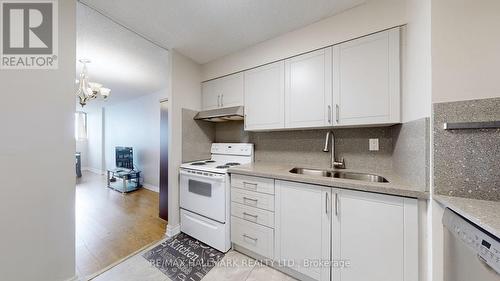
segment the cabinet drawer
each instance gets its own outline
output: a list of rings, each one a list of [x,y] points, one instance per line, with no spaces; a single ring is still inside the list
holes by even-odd
[[[232,216],[231,219],[231,240],[233,243],[243,247],[267,258],[274,258],[274,230],[270,228],[246,221],[242,219]]]
[[[274,179],[256,177],[240,175],[233,175],[231,178],[231,185],[238,188],[269,194],[274,194]]]
[[[248,221],[252,222],[273,228],[274,228],[274,213],[266,210],[259,209],[252,207],[243,205],[238,203],[232,202],[231,205],[231,215],[242,219]]]
[[[272,195],[243,190],[235,188],[231,189],[231,201],[245,205],[254,207],[267,210],[274,212],[274,196]]]

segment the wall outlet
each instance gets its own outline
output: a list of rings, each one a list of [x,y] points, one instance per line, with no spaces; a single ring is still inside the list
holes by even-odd
[[[372,151],[379,151],[379,139],[377,138],[373,139],[369,139],[369,150]]]

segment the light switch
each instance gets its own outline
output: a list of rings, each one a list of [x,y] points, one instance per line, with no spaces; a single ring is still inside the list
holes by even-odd
[[[372,151],[379,151],[379,139],[377,138],[373,139],[369,139],[369,150]]]

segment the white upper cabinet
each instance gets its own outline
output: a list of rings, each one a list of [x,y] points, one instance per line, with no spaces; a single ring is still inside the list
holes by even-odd
[[[285,78],[284,61],[280,61],[275,63],[270,64],[246,71],[244,74],[245,81],[244,85],[245,117],[245,130],[258,130],[281,129],[285,127],[284,116],[285,84]]]
[[[332,117],[333,108],[332,107],[332,46],[285,60],[285,128],[321,127],[334,125]]]
[[[231,75],[221,78],[220,85],[220,89],[221,95],[220,99],[221,107],[243,106],[244,102],[244,77],[243,73],[239,73]]]
[[[311,52],[235,74],[202,83],[203,110],[242,105],[245,105],[245,130],[249,131],[331,127],[340,126],[359,126],[390,125],[401,122],[400,63],[400,28],[394,28],[333,46]]]
[[[317,262],[322,261],[326,262],[330,260],[331,218],[331,188],[327,187],[283,181],[276,181],[275,194],[275,259],[281,261],[294,262],[288,265],[293,269],[315,280],[330,281],[330,268],[327,266],[320,266],[308,265],[303,262]]]
[[[210,80],[212,81],[203,82],[202,85],[202,109],[205,110],[215,109],[219,108],[220,102],[220,93],[217,88],[217,80]]]
[[[335,107],[335,118],[339,125],[359,125],[401,123],[400,109],[400,28],[395,28],[390,30],[371,35],[334,46],[333,50],[334,56],[333,86]]]
[[[351,266],[343,268],[332,267],[332,280],[341,281],[357,281],[361,280],[380,281],[418,281],[418,218],[417,199],[412,199],[364,192],[333,189],[334,202],[333,207],[332,260],[348,260]]]
[[[244,86],[243,73],[238,73],[236,74],[230,75],[220,78],[202,83],[202,106],[203,110],[222,108],[226,107],[239,106],[243,105],[244,99]]]

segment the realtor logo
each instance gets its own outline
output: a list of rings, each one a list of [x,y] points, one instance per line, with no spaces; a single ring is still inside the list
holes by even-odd
[[[45,1],[14,1],[0,0],[0,22],[1,26],[0,30],[1,34],[0,55],[0,68],[7,69],[54,69],[58,67],[57,55],[57,26],[57,0]]]

